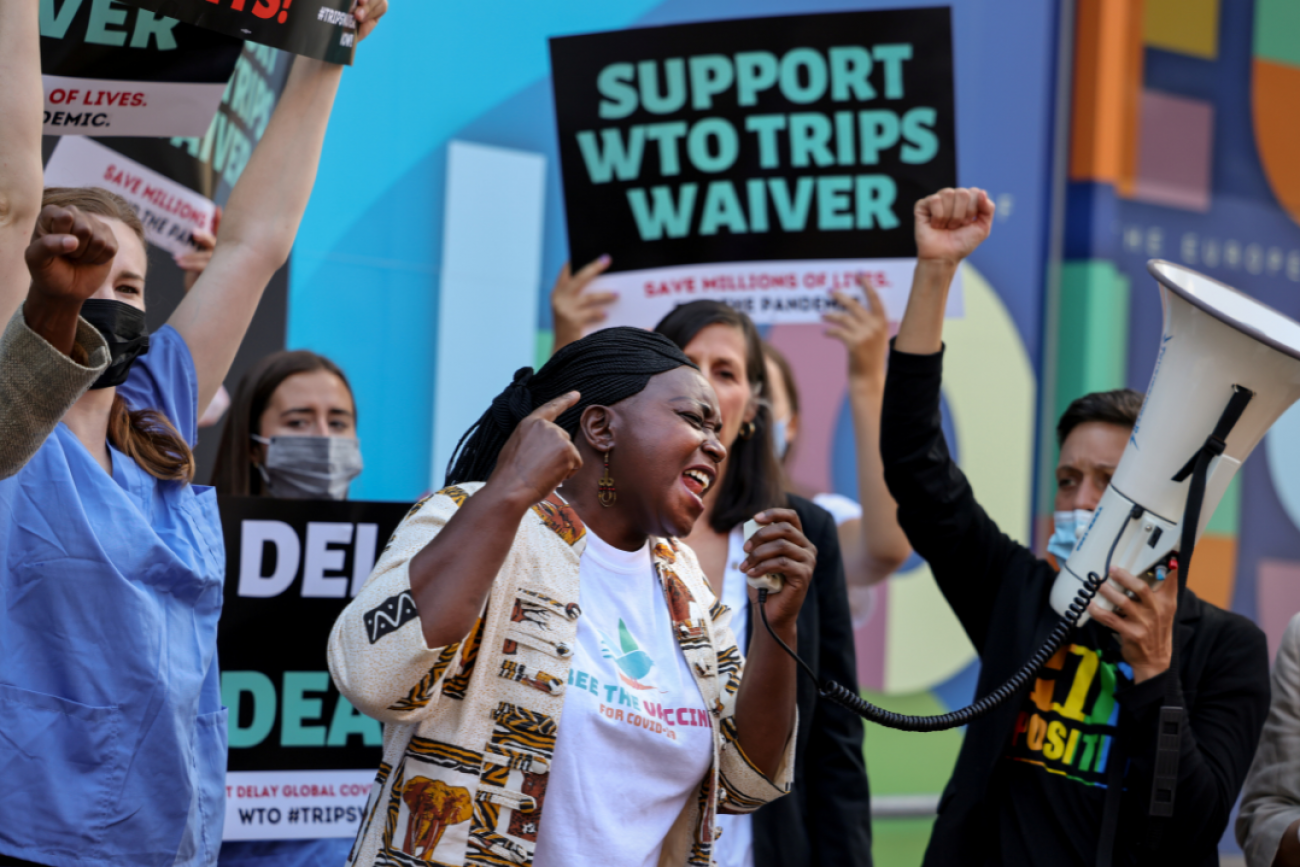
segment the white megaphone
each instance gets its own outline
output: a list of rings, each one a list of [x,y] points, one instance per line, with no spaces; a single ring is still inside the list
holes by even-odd
[[[1091,577],[1094,583],[1105,578],[1110,564],[1152,581],[1150,572],[1179,547],[1193,478],[1192,463],[1201,455],[1203,470],[1208,462],[1203,501],[1192,540],[1199,537],[1232,478],[1269,428],[1300,396],[1300,324],[1225,284],[1164,260],[1150,260],[1147,268],[1159,283],[1164,316],[1161,344],[1146,398],[1121,461],[1088,526],[1057,577],[1050,598],[1052,607],[1063,615]],[[1114,607],[1103,596],[1094,601],[1108,610]]]

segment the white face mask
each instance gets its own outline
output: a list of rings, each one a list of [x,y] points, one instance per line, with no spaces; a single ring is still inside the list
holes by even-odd
[[[267,446],[265,461],[257,467],[272,498],[346,500],[350,483],[363,469],[358,440],[354,438],[323,436],[277,436],[269,439],[253,434],[252,439]]]
[[[1092,519],[1094,512],[1087,510],[1075,510],[1054,512],[1054,532],[1047,544],[1047,551],[1057,558],[1058,564],[1063,565],[1073,551]]]

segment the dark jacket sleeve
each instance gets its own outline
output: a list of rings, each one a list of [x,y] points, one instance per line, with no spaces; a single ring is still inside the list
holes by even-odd
[[[821,697],[816,702],[805,759],[804,777],[807,787],[806,827],[813,851],[812,865],[871,866],[871,829],[870,796],[863,752],[864,727],[859,716]],[[805,533],[818,550],[813,586],[819,610],[818,674],[857,691],[856,651],[837,529],[831,516],[821,508],[805,501],[799,510]]]
[[[891,350],[883,407],[881,445],[886,482],[898,505],[898,519],[913,548],[927,561],[940,588],[977,650],[983,654],[992,614],[1006,574],[1015,564],[1028,571],[1036,559],[1032,552],[1003,533],[976,500],[967,479],[951,458],[941,427],[940,398],[943,353],[916,355]]]
[[[1212,852],[1224,832],[1256,750],[1270,703],[1269,660],[1264,632],[1244,618],[1216,610],[1206,616],[1226,621],[1215,631],[1204,668],[1192,694],[1184,696],[1183,684],[1178,685],[1179,700],[1186,708],[1190,725],[1183,726],[1174,814],[1160,833],[1161,851]],[[1121,729],[1131,765],[1125,812],[1146,816],[1150,799],[1160,714],[1169,679],[1178,673],[1171,671],[1115,693],[1121,709]],[[1138,846],[1152,841],[1139,840]]]

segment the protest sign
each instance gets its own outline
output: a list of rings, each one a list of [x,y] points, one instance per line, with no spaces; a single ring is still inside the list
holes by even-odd
[[[409,504],[389,503],[279,500],[253,497],[226,497],[219,500],[226,549],[227,573],[218,647],[222,671],[222,701],[229,709],[229,762],[224,840],[305,839],[354,836],[381,758],[382,730],[379,722],[361,714],[334,688],[327,668],[326,645],[335,619],[364,583],[386,541],[410,508]]]
[[[193,195],[185,200],[196,207],[200,198],[224,205],[268,124],[286,80],[292,56],[268,47],[248,42],[242,49],[216,112],[201,135],[165,138],[115,137],[100,140],[67,137],[69,147],[62,147],[62,137],[47,137],[43,146],[46,157],[46,185],[78,185],[101,186],[133,199],[105,173],[110,165],[137,167],[144,171],[130,173],[133,178],[150,170],[173,184],[167,192],[178,197]],[[176,254],[175,237],[168,226],[156,238],[152,232],[148,240]]]
[[[214,31],[329,62],[350,65],[353,61],[357,31],[355,18],[349,13],[355,0],[221,0],[127,0],[132,4]]]
[[[914,266],[913,202],[957,181],[949,9],[923,8],[725,21],[638,29],[551,39],[552,75],[571,258],[576,269],[602,254],[612,255],[612,268],[591,287],[620,293],[606,324],[651,325],[675,304],[713,297],[747,310],[759,323],[814,322],[833,305],[828,290],[852,285],[852,274],[865,273],[886,294],[891,313],[900,313]],[[960,292],[955,290],[950,314],[960,310]]]
[[[44,178],[46,186],[98,186],[122,196],[138,213],[145,227],[145,239],[176,256],[194,250],[192,239],[195,231],[212,232],[215,205],[211,200],[94,140],[79,136],[62,137],[46,165]]]
[[[209,127],[242,47],[241,40],[179,22],[115,0],[40,0],[41,57],[45,95],[44,130],[48,135],[146,136],[201,135]]]

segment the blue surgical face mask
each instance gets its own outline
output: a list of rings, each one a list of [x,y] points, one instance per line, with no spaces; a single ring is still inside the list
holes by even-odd
[[[1047,544],[1047,550],[1056,558],[1059,565],[1063,565],[1073,551],[1092,519],[1094,512],[1087,510],[1075,510],[1054,512],[1054,532]]]
[[[787,433],[788,419],[775,420],[772,426],[772,435],[774,448],[778,460],[783,460],[789,445],[787,437]]]

